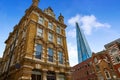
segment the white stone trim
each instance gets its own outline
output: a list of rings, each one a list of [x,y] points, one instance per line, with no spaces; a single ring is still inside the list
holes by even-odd
[[[23,65],[23,67],[25,67],[33,69],[34,67],[27,65]]]
[[[31,12],[35,14],[38,16],[39,16],[39,13],[38,13],[34,11]]]
[[[31,80],[31,77],[27,77],[23,76],[19,78],[17,79],[19,80],[24,79],[28,79]]]
[[[32,59],[32,57],[25,56],[25,58]]]

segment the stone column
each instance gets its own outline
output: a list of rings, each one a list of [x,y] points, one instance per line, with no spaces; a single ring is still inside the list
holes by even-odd
[[[47,80],[47,70],[43,70],[43,74],[42,78],[44,79],[41,80]]]
[[[56,80],[59,80],[59,72],[56,72]]]

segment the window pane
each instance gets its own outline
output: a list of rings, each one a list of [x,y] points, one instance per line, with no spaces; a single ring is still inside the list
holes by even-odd
[[[41,17],[39,17],[38,23],[43,24],[43,18]]]
[[[60,34],[60,28],[61,27],[57,26],[56,32]]]
[[[62,42],[61,38],[59,37],[57,37],[57,44],[61,44]]]
[[[54,62],[53,61],[53,49],[49,48],[48,49],[48,61]]]
[[[63,64],[63,56],[62,52],[58,52],[59,62],[61,64]]]
[[[43,33],[43,30],[41,28],[37,28],[37,36],[38,36],[42,37]]]
[[[53,34],[52,33],[48,33],[48,39],[49,41],[53,41]]]
[[[48,28],[51,29],[53,29],[53,27],[52,23],[49,22],[48,24]]]
[[[35,57],[39,59],[41,59],[42,49],[42,45],[38,44],[37,43],[36,50]]]

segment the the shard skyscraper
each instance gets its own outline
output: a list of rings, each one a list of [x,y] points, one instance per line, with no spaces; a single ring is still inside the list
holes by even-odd
[[[89,46],[87,42],[84,34],[80,28],[77,22],[76,24],[76,32],[77,44],[78,58],[78,63],[80,63],[84,61],[90,57],[91,57],[92,53]]]

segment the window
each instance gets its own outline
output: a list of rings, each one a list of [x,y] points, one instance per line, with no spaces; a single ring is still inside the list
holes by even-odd
[[[58,52],[58,57],[60,65],[61,64],[63,64],[63,53],[62,52]]]
[[[59,37],[57,37],[57,44],[61,44],[62,43],[62,39]]]
[[[44,21],[42,17],[39,17],[38,22],[38,23],[43,24]]]
[[[118,69],[118,70],[120,74],[120,66]]]
[[[43,35],[43,30],[41,28],[37,28],[37,36],[42,37]]]
[[[42,45],[41,44],[37,44],[36,47],[35,58],[41,59],[42,51]]]
[[[116,58],[117,63],[118,62],[120,62],[120,57],[118,55]]]
[[[111,54],[113,55],[118,54],[118,49],[114,48],[111,50]]]
[[[52,48],[48,48],[48,61],[53,62],[53,49]]]
[[[51,24],[49,21],[48,26],[48,28],[52,30],[53,28],[52,22]]]
[[[120,61],[120,57],[117,53],[115,56],[114,54],[114,59],[116,63],[119,63]]]
[[[60,34],[60,27],[58,26],[57,25],[56,32]]]
[[[95,64],[96,63],[98,62],[98,61],[96,57],[94,59]]]
[[[59,74],[59,80],[66,80],[65,77],[65,75],[63,74]]]
[[[31,76],[32,80],[41,80],[41,72],[39,70],[35,69],[32,70],[32,75]]]
[[[53,41],[53,34],[52,33],[48,33],[48,39],[49,41]]]
[[[108,71],[105,71],[105,74],[107,79],[111,79],[110,75]]]

